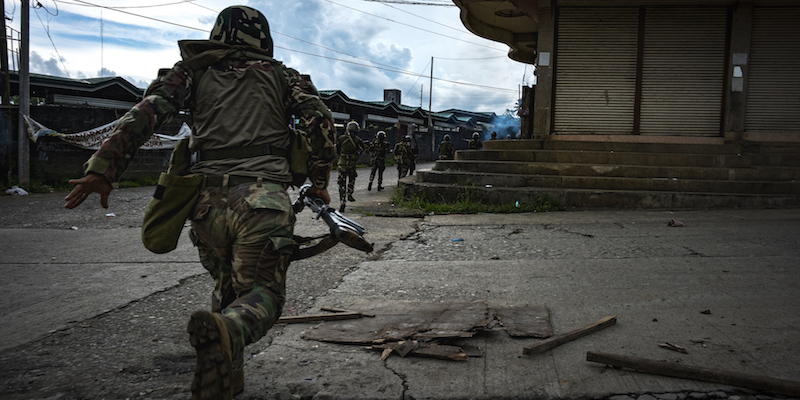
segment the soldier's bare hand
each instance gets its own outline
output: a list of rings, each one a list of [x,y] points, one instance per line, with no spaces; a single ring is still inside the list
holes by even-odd
[[[103,208],[108,208],[108,198],[112,188],[111,183],[104,176],[96,174],[90,174],[82,178],[69,180],[69,183],[76,185],[70,193],[65,198],[66,203],[64,207],[68,209],[73,209],[82,203],[90,194],[95,192],[100,194],[100,203]]]

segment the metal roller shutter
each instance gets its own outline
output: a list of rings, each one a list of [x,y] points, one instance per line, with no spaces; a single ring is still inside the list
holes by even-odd
[[[642,80],[641,119],[640,131],[641,135],[676,135],[721,136],[722,103],[724,86],[727,24],[727,8],[665,8],[646,8]]]
[[[745,130],[749,132],[800,132],[800,7],[754,7],[750,54],[747,77],[747,94],[745,124]]]
[[[632,133],[635,94],[638,34],[638,8],[597,8],[563,7],[559,11],[554,107],[554,132],[561,134],[628,134]]]

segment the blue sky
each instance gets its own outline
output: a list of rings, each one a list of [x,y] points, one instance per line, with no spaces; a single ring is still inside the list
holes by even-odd
[[[341,90],[351,98],[370,101],[382,101],[384,88],[402,90],[404,105],[428,107],[431,63],[433,56],[433,111],[453,108],[501,114],[516,103],[521,85],[532,85],[532,67],[510,60],[507,56],[508,48],[503,44],[483,39],[467,31],[459,19],[459,9],[446,0],[421,0],[432,5],[402,5],[397,3],[365,0],[256,0],[235,2],[216,0],[38,0],[42,7],[32,8],[30,14],[31,48],[31,72],[76,78],[107,76],[121,76],[140,87],[146,87],[160,68],[169,67],[179,60],[177,39],[206,39],[218,12],[230,5],[243,4],[259,9],[269,21],[275,47],[275,58],[305,74],[309,74],[319,90]],[[9,27],[20,30],[20,1],[4,0]]]

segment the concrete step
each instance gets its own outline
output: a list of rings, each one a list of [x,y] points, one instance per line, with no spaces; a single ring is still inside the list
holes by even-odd
[[[545,195],[556,199],[563,210],[582,209],[706,209],[729,208],[779,208],[800,207],[800,196],[760,194],[688,192],[612,190],[535,187],[505,187],[465,186],[425,182],[416,182],[416,177],[408,177],[400,180],[399,184],[405,191],[406,197],[419,196],[438,201],[455,202],[467,196],[472,200],[493,204],[514,204],[518,201],[523,204],[534,204],[538,197]]]
[[[483,141],[483,150],[555,150],[578,151],[605,151],[651,153],[703,154],[737,154],[742,152],[742,148],[739,144],[727,143],[718,144],[680,143],[638,143],[603,141],[536,140],[496,140],[492,141]]]
[[[645,178],[665,178],[752,181],[800,181],[800,168],[778,167],[721,168],[705,167],[618,165],[600,165],[576,163],[555,163],[500,161],[483,161],[466,160],[462,161],[444,160],[438,160],[433,168],[436,171],[446,171],[480,173],[496,173],[530,175],[591,176]]]
[[[532,175],[474,172],[422,170],[418,172],[418,182],[469,186],[558,188],[604,190],[618,190],[674,192],[729,193],[784,195],[800,195],[800,182],[745,181],[725,180],[662,178],[552,175]]]
[[[554,150],[458,150],[454,159],[461,161],[490,161],[497,160],[527,162],[561,163],[601,164],[620,165],[665,166],[716,167],[739,168],[745,168],[752,165],[749,155],[725,155],[661,153],[641,153],[610,151],[576,151]]]

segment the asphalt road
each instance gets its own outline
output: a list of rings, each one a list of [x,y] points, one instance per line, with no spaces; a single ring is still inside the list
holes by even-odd
[[[345,214],[365,226],[376,250],[369,255],[340,245],[322,255],[291,264],[285,315],[319,313],[322,306],[347,308],[358,302],[485,302],[489,307],[546,305],[554,334],[565,333],[609,315],[617,315],[617,325],[536,356],[522,356],[521,349],[539,339],[513,339],[501,331],[480,333],[472,341],[483,354],[461,362],[414,357],[380,359],[380,353],[355,346],[303,340],[303,333],[316,328],[314,324],[280,325],[246,351],[246,389],[238,398],[261,399],[494,399],[559,399],[604,398],[654,400],[780,397],[776,393],[608,368],[585,360],[587,351],[600,351],[800,382],[797,350],[800,346],[800,316],[797,306],[800,283],[800,210],[644,211],[561,212],[515,215],[461,215],[390,218],[358,213],[358,207],[391,209],[392,167],[386,170],[387,192],[365,191],[369,170],[360,170],[354,202]],[[0,197],[0,267],[3,271],[0,341],[0,399],[188,399],[195,356],[186,339],[185,324],[192,311],[208,307],[211,282],[197,262],[196,252],[184,237],[175,251],[166,255],[149,254],[139,243],[139,220],[153,188],[115,190],[108,210],[100,208],[95,199],[75,210],[63,210],[63,193]],[[306,235],[325,232],[324,226],[306,211],[298,216],[297,232]],[[688,353],[673,352],[658,346],[666,341],[684,347]],[[332,191],[333,206],[338,206],[334,176]],[[682,221],[683,227],[666,226],[671,219]]]

